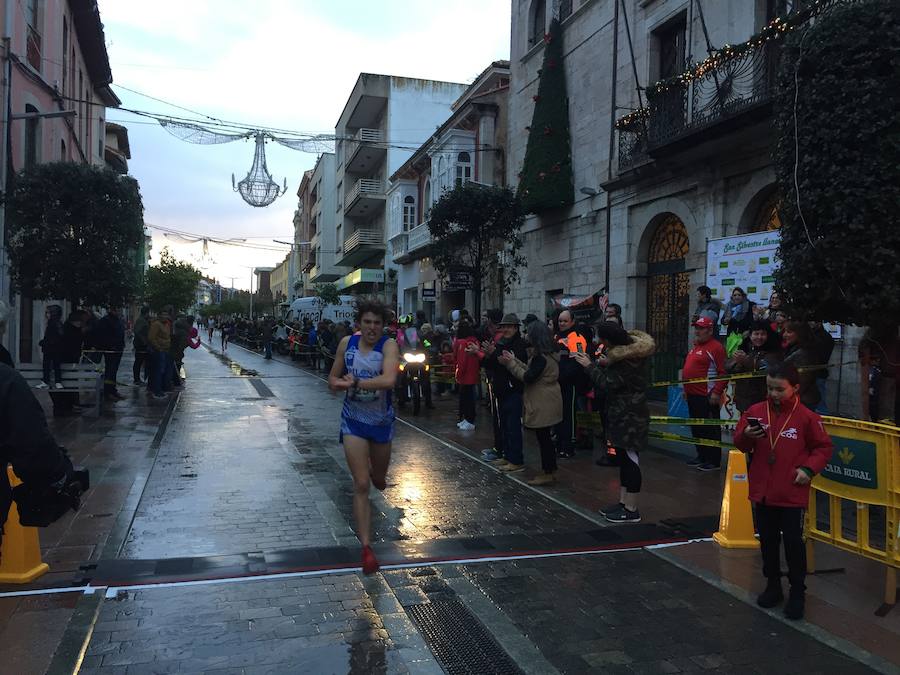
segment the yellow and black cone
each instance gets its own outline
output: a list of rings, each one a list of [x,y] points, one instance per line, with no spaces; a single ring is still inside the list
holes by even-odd
[[[13,501],[6,520],[0,553],[0,583],[29,583],[49,571],[49,567],[46,563],[42,562],[38,532],[37,528],[22,526],[19,521],[19,516],[16,504]],[[11,467],[7,467],[8,474],[11,485],[15,486],[21,483],[13,472]]]
[[[743,452],[733,449],[729,451],[727,475],[722,501],[719,530],[713,535],[714,540],[723,548],[759,548],[759,542],[755,537],[749,492],[747,464]]]

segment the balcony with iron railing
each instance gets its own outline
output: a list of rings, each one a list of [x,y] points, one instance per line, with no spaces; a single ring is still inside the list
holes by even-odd
[[[384,235],[380,229],[360,228],[351,233],[345,240],[342,248],[343,254],[337,265],[353,267],[377,255],[383,255],[385,248]]]
[[[385,207],[385,189],[383,181],[377,179],[363,178],[357,181],[350,189],[346,196],[345,203],[345,214],[353,218],[370,217]]]
[[[386,155],[386,148],[383,130],[377,129],[362,128],[357,130],[352,139],[347,141],[345,152],[346,153],[345,172],[359,174],[370,174],[379,168]]]
[[[697,134],[703,134],[704,139],[713,138],[764,118],[769,114],[775,87],[775,75],[782,44],[773,41],[730,58],[717,67],[711,68],[695,79],[654,85],[648,88],[648,107],[619,120],[618,164],[620,171],[629,170],[655,157],[677,148],[686,143],[695,144]]]

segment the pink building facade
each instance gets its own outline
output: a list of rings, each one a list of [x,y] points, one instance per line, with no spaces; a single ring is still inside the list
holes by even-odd
[[[0,0],[0,18],[3,36],[0,99],[0,186],[5,185],[8,174],[42,162],[71,161],[99,164],[104,162],[106,139],[106,109],[121,104],[110,87],[112,77],[99,10],[95,0]],[[32,362],[40,359],[39,341],[43,326],[43,303],[33,302],[27,294],[17,295],[11,290],[6,249],[0,251],[0,296],[13,306],[6,334],[0,337],[17,362]],[[0,205],[0,235],[5,231],[5,214]]]

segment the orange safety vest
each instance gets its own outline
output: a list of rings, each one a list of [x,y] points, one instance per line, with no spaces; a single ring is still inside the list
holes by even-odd
[[[588,345],[587,340],[582,336],[573,331],[565,338],[561,338],[557,341],[562,345],[567,348],[570,353],[575,353],[579,351],[578,346],[581,345],[581,352],[586,352]]]

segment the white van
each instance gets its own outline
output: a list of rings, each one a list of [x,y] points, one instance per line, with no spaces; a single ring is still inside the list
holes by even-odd
[[[303,323],[307,318],[315,324],[325,319],[337,323],[348,321],[353,325],[355,309],[355,296],[343,295],[339,296],[340,304],[325,304],[317,297],[305,297],[294,300],[291,304],[285,316],[285,321],[289,323],[296,321]]]

